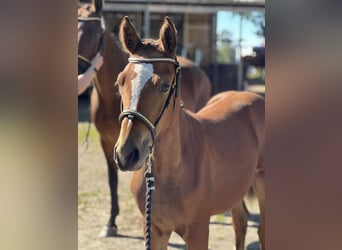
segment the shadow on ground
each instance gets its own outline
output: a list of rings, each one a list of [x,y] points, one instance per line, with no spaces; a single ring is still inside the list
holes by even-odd
[[[260,221],[260,214],[249,214],[248,220],[254,222],[258,223],[259,225]]]
[[[142,237],[132,236],[120,234],[118,234],[114,237],[121,238],[131,239],[142,240],[143,242],[144,238]],[[187,249],[185,244],[169,243],[168,242],[168,246],[172,247],[176,249],[180,249],[185,250]]]
[[[115,237],[121,238],[132,239],[140,240],[144,240],[144,238],[143,237],[133,236],[125,235],[121,234],[117,234]]]
[[[168,246],[172,247],[176,249],[179,249],[186,250],[187,248],[185,244],[180,244],[172,243],[168,243]]]
[[[246,246],[246,250],[259,250],[259,245],[258,241],[256,241],[251,243]],[[170,243],[167,245],[176,249],[187,250],[187,249],[186,245],[182,244],[174,244]]]
[[[259,250],[259,245],[258,241],[254,241],[256,242],[253,242],[247,245],[246,250]]]

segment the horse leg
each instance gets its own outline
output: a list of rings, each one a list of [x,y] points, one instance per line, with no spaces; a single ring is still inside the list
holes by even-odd
[[[206,219],[200,218],[189,226],[186,229],[185,233],[182,237],[186,243],[187,247],[188,250],[208,250],[209,225],[210,217]]]
[[[266,197],[265,188],[265,176],[263,171],[259,171],[261,172],[257,173],[255,179],[254,178],[253,188],[257,196],[260,212],[260,225],[258,229],[259,241],[260,248],[261,250],[265,250],[265,195]]]
[[[119,213],[119,209],[117,192],[118,186],[118,178],[117,167],[114,161],[113,156],[113,148],[114,146],[110,143],[101,138],[101,144],[107,161],[108,171],[109,182],[111,198],[111,211],[109,220],[105,226],[102,229],[99,235],[101,237],[108,237],[115,236],[117,233],[117,227],[115,223],[116,218]]]
[[[245,238],[247,230],[247,226],[248,218],[249,213],[246,207],[244,200],[241,200],[240,202],[235,205],[234,206],[230,211],[231,212],[233,228],[234,228],[235,236],[236,250],[244,250],[245,244]]]

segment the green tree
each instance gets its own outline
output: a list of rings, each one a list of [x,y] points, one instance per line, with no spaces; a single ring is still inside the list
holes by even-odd
[[[219,34],[217,36],[217,62],[220,63],[229,63],[233,62],[234,58],[234,50],[231,45],[232,41],[231,40],[232,35],[229,31],[225,30],[224,30]]]
[[[257,29],[257,30],[255,33],[257,36],[265,38],[265,14],[264,12],[250,11],[249,12],[237,13],[235,14],[241,16],[243,19],[251,22],[256,25]]]

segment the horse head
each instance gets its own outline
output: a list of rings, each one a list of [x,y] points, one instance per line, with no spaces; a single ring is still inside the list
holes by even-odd
[[[118,75],[117,84],[122,100],[122,111],[119,118],[121,125],[120,134],[114,149],[114,159],[121,170],[128,171],[132,171],[140,169],[143,165],[155,142],[155,137],[169,126],[172,122],[173,117],[167,106],[176,106],[178,81],[180,68],[176,59],[176,28],[169,18],[165,17],[164,22],[160,30],[160,36],[158,40],[146,39],[141,39],[133,25],[126,16],[124,17],[120,26],[120,40],[124,47],[130,55],[129,62],[123,71]]]
[[[103,49],[103,42],[105,25],[103,16],[102,15],[102,8],[103,4],[102,0],[93,0],[91,4],[85,4],[81,6],[78,10],[78,74],[84,73],[90,65],[91,60],[97,53]]]

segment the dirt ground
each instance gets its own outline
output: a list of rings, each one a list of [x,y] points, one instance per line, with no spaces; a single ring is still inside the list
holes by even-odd
[[[87,151],[83,142],[88,124],[83,120],[87,120],[87,113],[86,108],[79,106],[79,121],[78,126],[79,132],[78,147],[79,151],[78,156],[78,249],[81,250],[123,250],[121,249],[131,250],[144,249],[143,232],[141,225],[141,216],[135,204],[129,189],[131,173],[124,173],[119,170],[119,197],[120,213],[117,219],[118,231],[119,235],[117,237],[105,238],[99,238],[98,235],[109,217],[110,205],[110,201],[109,188],[107,179],[107,168],[103,153],[98,139],[98,135],[93,125],[91,127]],[[234,235],[229,212],[224,214],[212,216],[210,224],[209,249],[216,250],[229,250],[235,249],[234,244]],[[247,206],[250,212],[246,242],[246,250],[258,250],[258,243],[257,229],[259,222],[259,211],[256,199],[247,200]],[[186,249],[184,242],[178,235],[172,234],[169,242],[168,249]]]

